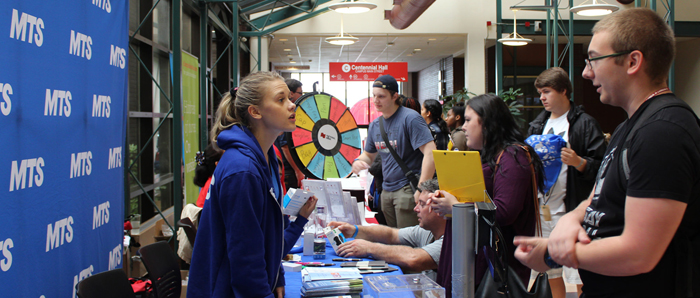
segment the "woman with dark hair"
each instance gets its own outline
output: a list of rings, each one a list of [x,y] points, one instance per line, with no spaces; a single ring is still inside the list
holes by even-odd
[[[190,282],[186,297],[256,297],[279,298],[284,297],[284,271],[281,265],[282,257],[288,253],[302,232],[308,217],[314,209],[317,200],[314,196],[301,208],[295,221],[290,223],[289,219],[282,214],[281,202],[284,193],[280,181],[277,158],[272,147],[274,141],[280,133],[293,131],[295,127],[295,105],[289,100],[290,92],[282,77],[278,73],[262,71],[250,74],[241,81],[240,87],[225,94],[216,112],[216,117],[211,130],[212,143],[224,151],[212,177],[209,196],[201,214],[190,269]]]
[[[193,183],[201,188],[198,198],[196,202],[196,206],[203,208],[210,185],[212,175],[220,158],[223,153],[224,152],[216,148],[211,144],[209,144],[203,153],[198,152],[196,158],[197,162],[197,166],[195,169],[195,174],[193,178]]]
[[[467,136],[467,147],[480,151],[485,187],[496,207],[496,221],[500,226],[509,255],[509,265],[527,285],[531,270],[512,257],[515,250],[512,239],[517,235],[534,235],[540,229],[539,222],[538,198],[534,194],[538,189],[542,189],[543,165],[537,154],[532,147],[528,146],[505,102],[496,95],[486,94],[471,98],[467,103],[464,116],[465,122],[463,127]],[[451,222],[447,222],[445,236],[439,264],[437,282],[451,290],[451,237]],[[451,214],[452,205],[458,203],[457,199],[449,193],[441,190],[432,195],[431,206],[438,215]],[[484,254],[478,254],[476,260],[475,283],[479,284],[488,267]],[[537,185],[533,185],[533,173],[537,181]]]
[[[415,111],[420,114],[421,108],[421,106],[418,100],[412,97],[406,97],[402,95],[399,96],[402,97],[402,104],[403,106]]]
[[[428,124],[428,126],[435,141],[437,150],[446,150],[449,140],[449,132],[446,123],[442,118],[442,106],[439,101],[432,99],[424,100],[420,113],[423,118]]]
[[[445,120],[447,127],[451,130],[450,139],[450,143],[447,150],[464,151],[468,151],[466,136],[462,128],[464,121],[464,115],[465,107],[464,102],[456,102],[452,107],[447,113]]]

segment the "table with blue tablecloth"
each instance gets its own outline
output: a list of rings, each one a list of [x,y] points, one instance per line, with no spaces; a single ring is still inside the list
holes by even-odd
[[[323,268],[339,268],[342,262],[332,261],[333,258],[342,258],[335,253],[330,243],[326,240],[326,259],[314,259],[313,256],[304,256],[302,252],[303,248],[303,240],[300,241],[301,245],[295,247],[289,252],[292,254],[296,254],[301,255],[301,262],[310,262],[317,261],[315,262],[334,263],[334,266],[322,267]],[[285,280],[286,284],[285,289],[285,297],[292,298],[301,297],[301,286],[302,288],[301,272],[293,272],[285,271]],[[362,277],[378,275],[399,275],[403,274],[399,267],[389,263],[389,267],[399,269],[392,272],[381,273],[365,274]],[[374,260],[365,258],[363,260],[369,261]],[[348,242],[354,239],[347,239]]]

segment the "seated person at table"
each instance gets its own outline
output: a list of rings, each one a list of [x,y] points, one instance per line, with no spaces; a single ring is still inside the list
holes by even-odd
[[[431,179],[423,182],[419,185],[421,192],[416,200],[414,210],[418,215],[419,225],[398,229],[382,225],[362,226],[357,226],[342,222],[330,222],[329,226],[340,230],[346,238],[356,238],[343,244],[338,248],[337,254],[342,257],[360,257],[365,258],[370,257],[397,265],[405,272],[418,272],[422,271],[435,281],[439,261],[445,224],[446,220],[442,217],[430,212],[427,202],[430,194],[438,190],[437,179]]]

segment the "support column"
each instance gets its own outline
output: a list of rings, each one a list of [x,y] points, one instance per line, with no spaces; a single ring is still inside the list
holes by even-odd
[[[269,37],[250,37],[250,68],[252,72],[259,71],[269,71],[269,55],[268,51],[269,45]]]
[[[174,226],[180,219],[183,203],[182,167],[183,161],[183,148],[182,97],[182,57],[181,34],[181,0],[172,0],[171,27],[172,53],[172,70],[173,75],[172,82],[172,93],[171,95],[173,107],[172,152],[173,188],[173,201],[174,211],[173,232],[176,232]],[[176,237],[172,237],[176,248],[178,246]]]
[[[486,93],[486,76],[484,76],[484,71],[486,68],[486,58],[484,53],[485,45],[485,36],[478,33],[469,33],[465,39],[465,57],[464,61],[465,79],[464,86],[471,92],[478,94],[482,94]]]

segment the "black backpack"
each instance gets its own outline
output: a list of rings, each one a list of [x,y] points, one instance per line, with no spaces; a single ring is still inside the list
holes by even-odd
[[[699,233],[691,235],[688,227],[680,225],[670,244],[668,249],[673,249],[677,258],[676,267],[676,280],[675,282],[676,298],[687,297],[700,297],[700,237]],[[649,118],[661,110],[671,107],[682,107],[693,113],[699,126],[700,126],[700,120],[690,107],[685,103],[671,94],[663,95],[653,100],[641,113],[637,121],[627,135],[622,148],[621,163],[627,181],[630,173],[627,151],[636,132]]]

